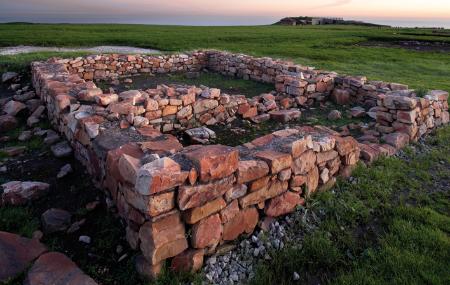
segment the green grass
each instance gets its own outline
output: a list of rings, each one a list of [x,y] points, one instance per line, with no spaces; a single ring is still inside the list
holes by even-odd
[[[296,27],[274,26],[218,27],[159,26],[139,25],[79,25],[61,24],[57,25],[41,24],[1,24],[0,29],[0,46],[27,45],[56,46],[91,46],[104,44],[133,46],[159,49],[165,51],[181,51],[205,48],[212,48],[246,53],[257,56],[268,56],[292,60],[297,63],[351,75],[365,75],[374,80],[393,81],[408,84],[414,88],[439,89],[450,90],[450,57],[450,53],[420,52],[395,48],[384,48],[359,46],[358,43],[374,40],[381,41],[416,40],[439,41],[450,42],[450,37],[446,35],[435,35],[429,30],[376,28],[353,26],[314,26]],[[39,53],[31,56],[0,57],[0,66],[8,66],[13,69],[19,68],[32,59],[41,59],[55,53]]]
[[[291,244],[275,255],[274,260],[260,264],[257,276],[251,284],[295,284],[292,277],[294,271],[300,274],[302,282],[308,284],[314,281],[324,284],[448,284],[450,280],[450,273],[447,268],[450,263],[450,197],[447,186],[435,187],[434,183],[443,180],[448,186],[450,173],[449,161],[450,157],[450,126],[439,130],[437,135],[430,140],[434,147],[429,153],[421,154],[410,153],[407,161],[394,158],[382,158],[369,168],[359,167],[354,173],[358,183],[353,184],[347,181],[339,181],[336,187],[336,195],[331,192],[319,193],[310,205],[309,210],[324,213],[323,221],[317,230],[305,234],[305,238],[301,249]]]

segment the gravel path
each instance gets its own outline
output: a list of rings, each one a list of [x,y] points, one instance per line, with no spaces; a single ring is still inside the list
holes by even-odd
[[[125,46],[98,46],[94,47],[72,48],[49,47],[27,46],[15,46],[13,47],[4,47],[0,48],[0,55],[14,55],[26,53],[41,52],[47,51],[54,52],[68,52],[85,51],[95,53],[110,53],[133,54],[156,54],[161,52],[159,50],[151,49],[140,48]]]

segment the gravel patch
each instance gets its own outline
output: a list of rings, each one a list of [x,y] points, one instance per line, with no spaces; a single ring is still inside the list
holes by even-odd
[[[203,268],[204,280],[206,284],[217,284],[221,285],[236,284],[242,284],[253,278],[255,274],[255,270],[259,262],[263,260],[271,260],[274,252],[282,250],[286,244],[295,244],[300,247],[306,233],[310,232],[317,228],[323,213],[316,213],[303,207],[299,207],[296,212],[281,219],[273,221],[269,226],[267,231],[259,230],[254,232],[254,234],[248,238],[241,240],[233,250],[221,255],[214,255],[206,260],[206,266]],[[298,276],[298,272],[293,272],[293,280],[296,280]]]
[[[157,54],[161,52],[159,50],[151,49],[140,48],[125,46],[102,46],[88,47],[72,48],[50,47],[28,46],[15,46],[13,47],[6,47],[0,48],[0,55],[14,55],[27,53],[40,52],[72,52],[83,51],[95,53],[109,53],[132,54]]]

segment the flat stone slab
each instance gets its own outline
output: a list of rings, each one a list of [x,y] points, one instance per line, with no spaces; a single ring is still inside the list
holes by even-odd
[[[91,278],[85,274],[83,272],[76,264],[63,254],[55,252],[51,252],[43,255],[37,259],[37,260],[29,271],[23,285],[42,285],[46,284],[59,285],[96,285],[97,283]]]
[[[13,278],[25,270],[30,264],[34,260],[42,254],[47,251],[47,248],[37,240],[33,239],[23,238],[18,235],[6,232],[0,232],[0,282],[3,282],[11,278]],[[44,284],[50,284],[49,282]]]

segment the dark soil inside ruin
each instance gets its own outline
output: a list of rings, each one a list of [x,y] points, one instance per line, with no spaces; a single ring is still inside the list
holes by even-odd
[[[196,86],[204,85],[213,88],[219,88],[224,93],[231,95],[244,95],[247,97],[253,97],[264,93],[268,93],[275,89],[272,84],[261,83],[240,79],[234,77],[224,76],[216,73],[204,72],[200,72],[197,77],[193,78],[188,77],[186,74],[144,74],[119,78],[120,85],[113,84],[110,80],[104,80],[96,82],[97,86],[105,91],[112,88],[118,93],[129,90],[138,89],[144,89],[155,88],[159,85],[164,84],[168,85],[173,84],[195,85]],[[125,83],[125,79],[131,79],[133,83]]]
[[[274,132],[280,130],[302,126],[309,126],[320,125],[329,127],[334,130],[339,131],[341,126],[352,124],[368,123],[371,119],[363,118],[350,118],[346,117],[346,109],[341,106],[337,106],[333,104],[325,104],[327,105],[317,106],[301,110],[302,113],[300,118],[286,123],[270,120],[257,124],[251,122],[247,120],[237,119],[227,125],[222,125],[206,126],[215,132],[217,137],[215,140],[209,142],[213,144],[219,144],[231,146],[236,146],[244,144],[260,137]],[[342,114],[342,118],[334,121],[329,120],[327,117],[332,110],[339,110]],[[176,135],[184,145],[189,145],[188,139],[181,133]],[[360,135],[359,132],[354,131],[353,135]]]

